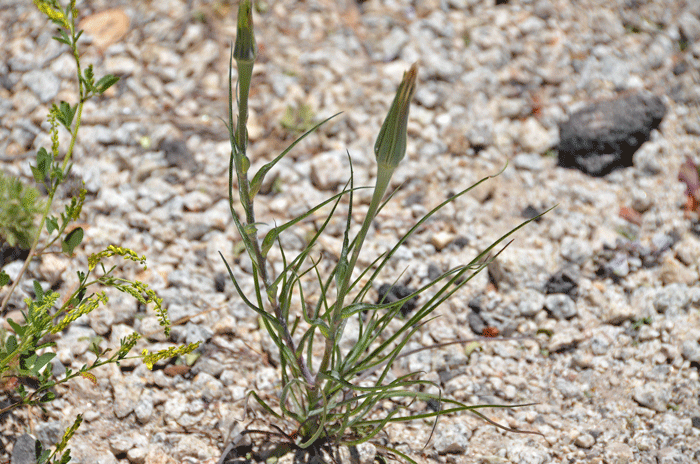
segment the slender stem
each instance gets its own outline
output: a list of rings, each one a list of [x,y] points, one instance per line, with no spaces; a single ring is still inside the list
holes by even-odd
[[[318,372],[323,372],[327,370],[330,364],[333,356],[334,348],[337,344],[338,330],[343,320],[341,316],[344,300],[348,293],[353,271],[358,259],[364,241],[371,225],[377,213],[379,207],[390,182],[394,169],[385,169],[378,169],[377,177],[372,199],[361,228],[356,239],[354,248],[338,292],[336,301],[333,306],[331,318],[331,334],[326,340],[322,361]],[[323,379],[317,377],[317,388]]]
[[[58,185],[53,188],[49,189],[49,194],[45,209],[42,215],[38,229],[27,257],[19,273],[15,279],[0,305],[0,313],[5,310],[14,291],[27,270],[35,255],[42,231],[51,208]],[[71,133],[71,139],[70,144],[62,165],[61,171],[64,173],[73,153],[81,121],[81,117],[84,103],[88,99],[81,76],[81,70],[74,30],[71,30],[73,41],[72,47],[74,56],[76,61],[80,96],[81,96],[76,113],[76,120],[75,125]]]
[[[273,312],[281,327],[281,335],[286,345],[292,353],[296,353],[296,347],[291,335],[288,325],[278,301],[276,292],[268,291],[272,285],[272,280],[267,268],[267,261],[262,252],[257,232],[253,199],[250,193],[250,185],[247,173],[249,166],[249,161],[246,155],[247,143],[247,134],[246,125],[248,117],[248,98],[250,83],[250,79],[239,79],[238,88],[238,119],[235,134],[235,141],[233,151],[239,189],[239,197],[245,212],[246,220],[244,230],[253,249],[254,264],[258,270]],[[296,358],[296,368],[302,375],[305,381],[311,386],[315,385],[315,378],[301,355]],[[252,73],[252,64],[247,71]],[[238,62],[239,70],[243,64]]]

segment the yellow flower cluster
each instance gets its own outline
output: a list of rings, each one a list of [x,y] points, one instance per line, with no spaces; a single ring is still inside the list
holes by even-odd
[[[88,259],[89,270],[92,271],[100,263],[103,258],[117,255],[121,256],[125,259],[134,261],[144,265],[144,271],[146,268],[146,259],[145,255],[140,257],[132,250],[127,248],[118,247],[111,245],[104,250],[98,253],[91,255]]]
[[[55,2],[51,2],[44,0],[33,0],[38,9],[48,17],[52,21],[59,24],[66,29],[70,29],[70,24],[64,12],[59,9],[55,9]]]
[[[106,304],[108,302],[108,298],[104,292],[102,292],[92,296],[86,300],[86,302],[71,310],[67,313],[63,320],[51,329],[51,333],[57,334],[66,328],[69,325],[80,317],[89,313],[98,307],[100,303]]]
[[[155,363],[163,359],[169,358],[190,353],[199,347],[201,342],[194,343],[177,347],[173,347],[163,350],[157,352],[151,353],[146,349],[142,350],[143,361],[150,371],[154,367]]]

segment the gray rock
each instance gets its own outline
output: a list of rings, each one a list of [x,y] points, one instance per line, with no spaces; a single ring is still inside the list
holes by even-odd
[[[41,422],[36,425],[36,430],[37,439],[45,446],[51,446],[54,444],[59,442],[65,431],[65,428],[60,421],[49,421],[45,422]]]
[[[551,456],[548,452],[540,447],[529,446],[521,443],[514,443],[507,447],[506,456],[511,462],[521,464],[544,464],[550,462]]]
[[[120,419],[125,417],[133,411],[136,407],[142,392],[145,385],[145,381],[133,375],[125,377],[112,377],[111,380],[114,397],[114,413],[116,417]]]
[[[359,462],[359,464],[371,464],[374,462],[376,454],[376,447],[372,444],[368,442],[358,444],[355,448],[357,452],[357,459]]]
[[[682,345],[681,352],[683,358],[691,362],[700,363],[700,345],[697,340],[685,340]]]
[[[524,169],[532,171],[542,171],[546,166],[546,162],[539,154],[533,153],[522,153],[517,155],[513,159],[513,165],[520,169]]]
[[[577,447],[586,449],[590,449],[595,443],[595,439],[592,435],[588,433],[584,433],[576,438],[574,443]]]
[[[134,441],[132,437],[125,434],[119,434],[109,439],[109,443],[111,451],[115,454],[122,454],[126,452],[135,446]]]
[[[552,137],[550,137],[549,133],[536,118],[530,117],[522,123],[520,130],[520,136],[518,141],[524,150],[530,152],[537,154],[542,154],[553,145]]]
[[[534,317],[543,309],[545,302],[545,295],[535,290],[525,289],[520,295],[520,300],[517,307],[520,317]]]
[[[691,299],[691,293],[690,293],[687,285],[674,283],[659,289],[653,303],[655,309],[658,313],[672,315],[676,315],[688,309]]]
[[[55,74],[48,70],[34,70],[27,73],[22,76],[22,81],[39,99],[43,103],[49,102],[56,97],[60,89],[60,80]]]
[[[133,448],[129,450],[126,454],[128,459],[130,463],[135,464],[143,464],[146,460],[148,453],[148,447],[136,447],[138,448]]]
[[[680,27],[682,33],[686,40],[690,42],[696,42],[700,41],[700,19],[688,11],[685,11],[678,20]]]
[[[194,374],[202,373],[206,373],[214,377],[220,377],[224,370],[224,365],[220,362],[207,356],[201,356],[197,361],[192,370]]]
[[[669,403],[669,390],[662,384],[655,382],[649,382],[649,383],[636,387],[633,392],[633,399],[640,405],[654,410],[658,412],[665,412]]]
[[[581,335],[576,329],[566,329],[555,333],[551,338],[548,347],[549,352],[554,353],[573,349],[578,345],[581,339]]]
[[[214,332],[208,327],[190,322],[185,325],[185,343],[190,344],[198,342],[205,342],[211,338]]]
[[[555,385],[556,389],[563,395],[563,397],[568,399],[573,398],[578,398],[582,396],[582,391],[583,389],[581,385],[575,382],[568,381],[564,379],[555,379]]]
[[[401,27],[394,27],[389,34],[385,36],[383,40],[378,45],[379,50],[375,54],[376,59],[379,61],[386,62],[395,60],[399,55],[404,46],[409,42],[409,36]]]
[[[433,108],[437,105],[440,100],[439,94],[435,91],[427,87],[423,87],[416,90],[415,97],[416,101],[421,105],[427,108]]]
[[[551,315],[557,319],[570,319],[578,315],[576,303],[568,295],[560,294],[550,294],[545,297],[544,307]]]
[[[666,112],[666,108],[660,97],[643,94],[633,94],[625,97],[593,103],[573,113],[568,120],[560,125],[559,166],[578,169],[592,176],[603,176],[616,169],[633,165],[633,155],[642,144],[648,140],[652,129],[658,128]]]
[[[149,422],[153,414],[154,406],[153,398],[147,394],[143,394],[134,409],[134,413],[137,419],[141,424],[145,424]]]
[[[25,433],[18,438],[14,443],[11,460],[11,464],[36,464],[37,460],[35,451],[36,447],[36,440],[30,435]]]
[[[691,464],[692,460],[682,451],[675,447],[665,447],[655,452],[656,456],[656,460],[658,464]]]
[[[224,388],[221,382],[209,374],[203,372],[198,374],[197,374],[193,380],[193,386],[200,391],[203,399],[208,402],[211,402],[222,397],[224,393]]]
[[[311,179],[313,183],[318,189],[326,191],[334,191],[348,181],[350,175],[349,164],[345,151],[334,151],[316,155],[311,162]]]
[[[442,455],[447,454],[464,454],[468,448],[470,438],[472,434],[472,428],[461,422],[452,422],[452,423],[441,425],[437,429],[434,443],[434,447],[437,452]]]
[[[188,403],[181,393],[178,392],[170,397],[165,403],[163,408],[166,417],[175,420],[179,419],[187,410],[187,405]]]
[[[200,212],[206,210],[212,203],[212,198],[207,194],[203,192],[199,191],[194,191],[187,194],[183,197],[183,205],[185,209],[189,211]]]

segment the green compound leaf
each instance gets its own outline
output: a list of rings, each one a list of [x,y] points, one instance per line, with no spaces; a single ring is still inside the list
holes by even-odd
[[[30,369],[33,374],[38,376],[40,371],[57,355],[52,352],[48,352],[41,355],[35,360],[34,365]]]
[[[52,217],[47,217],[46,222],[46,228],[48,233],[51,234],[54,233],[52,232],[59,229],[58,219],[56,217],[50,216]]]
[[[95,81],[94,77],[93,66],[92,65],[88,65],[84,72],[84,76],[83,81],[89,91],[95,91]]]
[[[0,270],[0,287],[7,285],[10,281],[10,277],[9,276],[4,270]]]
[[[7,339],[5,343],[5,353],[10,354],[14,352],[18,345],[16,337],[12,335],[7,338]]]
[[[40,399],[39,402],[43,403],[47,403],[53,401],[56,397],[55,393],[50,392],[46,392]]]
[[[29,326],[21,326],[15,322],[11,319],[7,318],[7,323],[11,326],[13,330],[19,337],[23,337],[28,327]]]
[[[40,283],[38,281],[34,280],[33,282],[33,286],[34,292],[36,296],[36,300],[39,301],[43,299],[44,297],[44,293]]]
[[[103,93],[117,82],[118,82],[120,78],[116,76],[110,74],[101,78],[95,85],[95,89],[97,93],[101,94]]]
[[[62,251],[67,254],[72,255],[74,250],[82,241],[84,236],[84,232],[82,228],[78,227],[69,233],[63,241],[62,244]]]
[[[71,40],[70,38],[65,31],[61,30],[59,31],[58,32],[59,36],[54,36],[53,39],[60,43],[62,43],[69,46],[71,45]]]
[[[37,151],[36,166],[31,166],[32,172],[35,179],[39,183],[43,182],[48,175],[52,161],[52,157],[45,148],[42,147]]]
[[[62,101],[58,107],[57,116],[58,121],[65,127],[70,131],[70,130],[74,116],[77,110],[77,106],[71,107],[66,101]]]

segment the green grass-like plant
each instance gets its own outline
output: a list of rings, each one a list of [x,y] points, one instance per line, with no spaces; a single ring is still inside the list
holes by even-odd
[[[56,399],[55,387],[80,376],[97,384],[97,378],[91,371],[106,364],[119,363],[124,359],[138,357],[150,368],[159,360],[192,352],[199,343],[180,346],[152,353],[145,349],[138,356],[129,356],[141,336],[135,332],[125,337],[115,351],[104,349],[93,343],[90,349],[96,359],[77,370],[67,369],[59,376],[54,376],[50,363],[56,355],[57,343],[48,340],[100,306],[109,304],[105,292],[92,292],[90,288],[96,285],[112,287],[130,295],[145,306],[152,305],[167,335],[170,327],[167,312],[162,306],[162,300],[143,282],[121,278],[115,275],[116,266],[107,269],[103,262],[115,256],[145,266],[145,257],[139,257],[133,250],[111,245],[104,250],[88,256],[88,270],[77,272],[78,285],[72,293],[63,297],[57,292],[45,289],[36,280],[33,285],[34,297],[25,299],[26,307],[19,307],[22,320],[6,319],[11,330],[0,329],[0,399],[6,399],[8,405],[0,409],[0,415],[22,406],[43,406]],[[48,117],[52,142],[50,149],[40,148],[31,169],[36,182],[48,192],[45,201],[39,201],[36,189],[25,187],[19,181],[0,176],[0,237],[30,250],[22,269],[12,282],[5,270],[0,270],[0,288],[9,285],[0,304],[0,314],[5,314],[12,295],[33,259],[47,253],[60,253],[71,257],[81,244],[84,233],[81,227],[68,228],[80,217],[86,193],[84,188],[64,206],[58,217],[51,214],[57,189],[68,177],[72,166],[71,159],[77,139],[84,102],[97,95],[101,95],[119,79],[109,74],[97,80],[90,65],[82,70],[77,43],[82,32],[75,27],[78,13],[73,0],[64,8],[55,0],[35,0],[35,6],[59,28],[55,40],[69,47],[76,62],[78,83],[78,102],[72,105],[63,101],[51,107]],[[80,414],[53,449],[36,441],[36,464],[64,464],[70,461],[69,441],[83,420]],[[62,157],[59,152],[58,131],[60,126],[70,134],[70,145]],[[13,214],[14,218],[6,220],[6,216]],[[34,228],[36,218],[39,226]],[[48,235],[42,237],[44,229]]]
[[[44,208],[39,198],[39,192],[34,188],[25,184],[18,178],[0,173],[0,243],[4,242],[13,247],[17,246],[23,249],[29,249],[31,245],[31,239],[36,233],[36,219]]]
[[[494,249],[529,220],[505,234],[467,264],[451,270],[397,302],[368,303],[368,295],[374,282],[398,249],[423,224],[442,208],[485,181],[488,177],[454,195],[433,209],[409,229],[391,250],[377,257],[365,269],[356,269],[363,243],[377,214],[390,199],[384,199],[393,174],[406,152],[409,107],[416,86],[417,66],[413,65],[404,75],[374,147],[377,164],[376,179],[369,207],[357,235],[351,236],[353,197],[358,188],[353,185],[352,162],[350,179],[342,191],[298,217],[272,228],[262,236],[255,215],[254,201],[266,175],[297,143],[331,118],[314,126],[255,174],[249,173],[251,163],[247,155],[247,133],[248,99],[256,51],[250,0],[243,0],[239,5],[237,35],[230,63],[235,59],[238,72],[236,92],[237,116],[234,121],[233,88],[229,83],[229,113],[227,127],[230,135],[229,194],[231,215],[251,262],[255,292],[251,295],[245,294],[223,254],[233,285],[247,306],[257,313],[261,324],[280,352],[281,390],[276,401],[264,400],[255,390],[249,393],[274,420],[293,428],[282,448],[314,451],[338,444],[357,445],[373,438],[390,423],[433,418],[446,414],[469,411],[491,423],[478,409],[486,407],[512,407],[495,405],[469,405],[441,396],[436,384],[420,379],[420,372],[413,372],[394,379],[390,374],[393,362],[405,354],[401,351],[417,332],[434,317],[433,312],[487,265],[498,253]],[[343,198],[348,202],[342,246],[329,274],[321,275],[319,263],[310,255]],[[287,256],[279,238],[282,233],[324,207],[330,208],[330,212],[304,250],[294,257]],[[420,295],[425,295],[424,302],[396,328],[395,320],[403,304]],[[358,322],[357,342],[349,349],[340,349],[346,324],[351,317]],[[309,306],[302,283],[312,278],[320,290],[316,304]],[[273,275],[267,257],[276,246],[284,267],[278,275]],[[440,404],[438,411],[415,413],[409,408],[417,400]],[[392,447],[380,447],[387,452],[413,462],[409,456]],[[235,196],[244,212],[240,215],[235,208]]]

